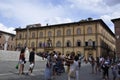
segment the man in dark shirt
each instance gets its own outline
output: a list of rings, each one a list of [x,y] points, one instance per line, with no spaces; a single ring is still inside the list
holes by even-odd
[[[32,74],[35,63],[35,49],[34,47],[30,53],[29,57],[30,67],[29,69],[30,75],[34,75]]]

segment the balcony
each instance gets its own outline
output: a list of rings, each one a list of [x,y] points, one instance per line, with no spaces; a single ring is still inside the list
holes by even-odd
[[[45,52],[46,51],[50,51],[54,50],[54,47],[52,46],[50,47],[44,47]]]
[[[84,49],[87,50],[96,50],[96,46],[84,46]]]

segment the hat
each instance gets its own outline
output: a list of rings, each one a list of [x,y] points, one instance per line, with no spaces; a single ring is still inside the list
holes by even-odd
[[[108,62],[106,60],[104,64],[108,64]]]

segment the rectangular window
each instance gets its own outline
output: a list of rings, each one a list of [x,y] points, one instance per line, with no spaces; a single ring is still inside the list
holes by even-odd
[[[77,42],[77,46],[80,47],[81,46],[81,42]]]
[[[88,46],[88,42],[85,42],[85,46]]]
[[[95,47],[95,41],[93,41],[93,47]]]

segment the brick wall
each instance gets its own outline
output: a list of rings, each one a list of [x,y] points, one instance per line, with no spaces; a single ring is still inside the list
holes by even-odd
[[[116,41],[116,52],[119,57],[120,55],[120,17],[119,19],[115,20],[117,19],[113,20],[113,21],[115,29]]]

